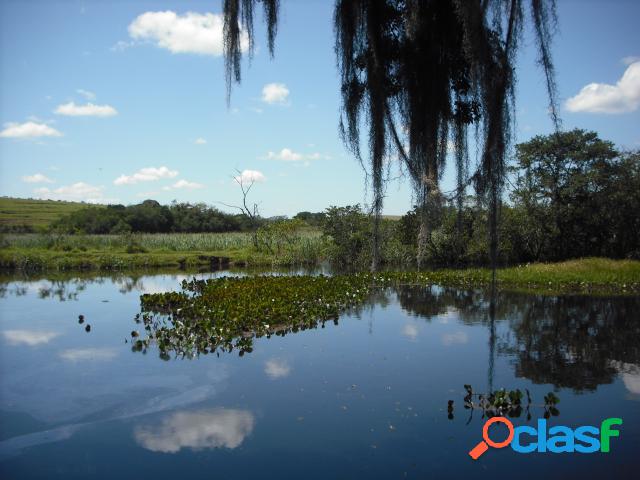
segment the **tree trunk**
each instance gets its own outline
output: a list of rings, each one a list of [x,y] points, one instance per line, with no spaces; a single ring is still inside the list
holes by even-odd
[[[429,223],[427,207],[427,199],[425,194],[423,196],[419,210],[419,227],[417,251],[417,263],[418,269],[422,268],[427,254],[427,245],[430,233],[429,230]]]
[[[379,268],[380,260],[380,214],[377,210],[374,214],[373,224],[372,241],[372,253],[371,272],[377,272]]]
[[[422,268],[426,260],[428,251],[428,245],[432,231],[438,222],[441,205],[441,197],[439,187],[438,189],[437,175],[431,173],[425,178],[424,183],[420,209],[420,224],[418,238],[418,245],[417,260],[418,268]]]

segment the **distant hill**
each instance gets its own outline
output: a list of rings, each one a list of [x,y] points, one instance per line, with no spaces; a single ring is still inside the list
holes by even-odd
[[[62,216],[87,206],[87,203],[47,200],[24,199],[5,197],[0,197],[0,231],[23,230],[32,230],[36,231],[48,226],[55,220]]]

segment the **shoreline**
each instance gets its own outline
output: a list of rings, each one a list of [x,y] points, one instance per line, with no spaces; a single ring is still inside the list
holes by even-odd
[[[137,253],[89,252],[30,252],[5,250],[0,252],[0,274],[8,277],[24,275],[41,277],[79,274],[86,275],[113,274],[124,275],[129,274],[198,273],[258,268],[257,269],[301,268],[320,267],[317,261],[301,262],[278,262],[268,256],[231,256],[236,252],[159,252]],[[500,290],[512,290],[544,294],[597,294],[640,295],[640,261],[630,260],[614,260],[603,258],[586,258],[553,263],[536,263],[500,268],[496,272],[496,288]],[[438,285],[461,288],[491,288],[492,272],[487,268],[452,268],[421,270],[393,270],[394,266],[388,266],[375,275],[382,277],[392,277],[402,284],[411,286]]]

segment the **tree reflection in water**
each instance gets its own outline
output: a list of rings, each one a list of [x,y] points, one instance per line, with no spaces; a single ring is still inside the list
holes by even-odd
[[[439,316],[452,316],[465,325],[485,325],[489,332],[488,358],[487,363],[488,391],[493,391],[493,368],[496,354],[512,357],[516,376],[525,377],[536,383],[544,383],[579,391],[596,389],[598,385],[611,383],[619,373],[624,373],[629,383],[634,383],[640,363],[640,297],[603,297],[574,295],[550,296],[485,289],[461,289],[432,285],[394,287],[375,290],[368,302],[351,308],[348,314],[359,317],[365,312],[379,312],[396,298],[402,309],[411,315],[428,321]],[[254,334],[249,331],[238,331],[216,344],[205,343],[202,352],[197,348],[199,341],[190,335],[172,340],[170,348],[179,347],[174,353],[180,356],[196,356],[201,353],[215,353],[238,350],[243,353],[252,351]],[[274,325],[266,337],[274,334],[282,336],[311,328],[323,327],[325,322],[310,322],[298,325]],[[134,341],[133,350],[144,351],[153,343],[153,329],[166,328],[166,324],[156,318],[146,324],[152,342]],[[169,359],[169,352],[163,352],[162,358]]]
[[[400,288],[397,296],[404,310],[427,320],[455,309],[460,320],[467,324],[483,324],[489,328],[489,390],[492,390],[492,349],[497,348],[497,353],[514,356],[516,375],[530,379],[535,383],[546,383],[579,391],[596,389],[598,385],[611,383],[620,371],[630,377],[640,364],[640,297],[548,296],[509,292],[494,292],[495,302],[491,302],[491,292],[437,287]],[[507,322],[509,334],[498,337],[495,332],[496,322]]]

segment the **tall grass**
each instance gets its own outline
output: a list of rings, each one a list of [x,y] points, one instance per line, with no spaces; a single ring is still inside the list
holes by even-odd
[[[232,250],[245,250],[253,246],[250,234],[242,232],[230,233],[185,233],[157,234],[107,235],[77,235],[55,234],[5,234],[0,239],[0,248],[35,249],[69,251],[78,250],[82,251],[91,250],[123,250],[133,243],[149,251],[173,251],[178,252],[201,251],[215,251],[220,252]],[[305,231],[300,233],[296,242],[301,249],[313,249],[315,243],[320,241],[321,234],[316,231]]]
[[[178,266],[206,264],[211,257],[227,257],[231,262],[247,265],[291,265],[316,264],[326,258],[327,241],[319,231],[301,230],[286,247],[273,252],[256,249],[253,244],[252,235],[247,233],[156,234],[93,235],[41,234],[10,234],[0,235],[0,268],[21,269],[42,269],[47,268],[62,269],[83,268],[118,269],[137,266]]]

